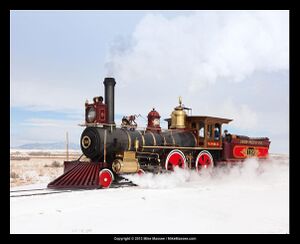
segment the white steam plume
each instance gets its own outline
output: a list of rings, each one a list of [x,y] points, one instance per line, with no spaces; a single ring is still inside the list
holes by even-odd
[[[288,11],[198,11],[191,14],[170,18],[157,14],[147,14],[137,26],[131,40],[119,39],[112,48],[107,66],[109,74],[115,76],[125,84],[141,81],[150,82],[155,85],[159,85],[163,82],[170,81],[175,85],[185,84],[190,92],[195,92],[208,85],[224,79],[235,82],[239,82],[256,71],[272,71],[288,70],[289,62],[289,46]]]
[[[248,159],[235,165],[228,164],[227,166],[218,166],[212,169],[212,171],[206,171],[204,170],[198,174],[195,170],[188,170],[175,168],[175,172],[158,174],[147,173],[141,176],[137,175],[129,175],[125,177],[137,184],[141,188],[161,189],[182,187],[186,188],[195,187],[205,187],[224,186],[232,188],[236,186],[243,187],[259,187],[270,186],[273,184],[288,185],[289,177],[289,160],[288,156],[282,155],[275,156],[273,155],[267,160],[263,161],[259,161],[255,159]]]

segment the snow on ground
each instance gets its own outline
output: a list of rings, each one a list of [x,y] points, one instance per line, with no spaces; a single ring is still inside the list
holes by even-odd
[[[132,176],[128,177],[138,184],[138,187],[72,192],[40,196],[10,198],[10,225],[11,233],[75,233],[142,234],[175,234],[228,233],[289,233],[289,160],[288,156],[273,155],[272,159],[262,163],[251,158],[242,165],[231,167],[214,168],[213,172],[198,173],[191,171],[177,170],[172,174],[157,175],[147,174],[141,177]],[[28,188],[36,186],[25,186]]]

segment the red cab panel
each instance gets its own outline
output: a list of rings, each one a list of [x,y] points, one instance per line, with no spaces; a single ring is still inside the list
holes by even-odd
[[[266,158],[268,155],[268,147],[247,146],[244,145],[237,145],[233,147],[233,154],[234,158],[239,158],[243,159],[251,157],[264,158]]]
[[[107,106],[104,104],[98,104],[100,105],[96,105],[96,123],[107,123]]]

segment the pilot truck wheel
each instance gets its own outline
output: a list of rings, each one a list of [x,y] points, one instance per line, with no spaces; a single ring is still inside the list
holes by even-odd
[[[107,169],[102,169],[99,174],[99,185],[103,188],[109,188],[114,179],[114,176],[111,170]]]

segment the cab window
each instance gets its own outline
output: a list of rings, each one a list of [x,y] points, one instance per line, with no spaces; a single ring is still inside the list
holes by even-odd
[[[200,138],[204,138],[205,132],[204,134],[205,126],[203,122],[200,122],[199,125],[199,136]]]
[[[207,126],[207,138],[212,138],[213,134],[213,125],[209,124]]]
[[[219,140],[220,138],[221,125],[218,123],[217,122],[214,126],[214,140]]]
[[[193,130],[194,129],[196,128],[196,123],[193,122],[191,126]]]

